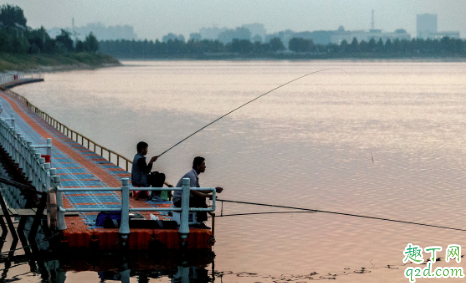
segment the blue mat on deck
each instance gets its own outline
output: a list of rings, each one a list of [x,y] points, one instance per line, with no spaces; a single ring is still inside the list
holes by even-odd
[[[97,216],[98,215],[80,215],[80,216],[83,220],[85,224],[90,226],[92,226],[87,228],[89,229],[101,228],[100,226],[96,226],[95,223]]]
[[[148,200],[150,201],[145,201],[152,205],[161,204],[172,204],[172,202],[167,200]]]
[[[74,205],[73,208],[79,208],[77,209],[86,208],[116,208],[114,209],[119,210],[121,209],[121,205],[119,204],[112,205],[100,204],[97,204],[93,205]]]
[[[93,195],[89,195],[87,196],[66,196],[72,205],[73,204],[92,203],[96,204],[97,203],[120,203],[121,199],[115,195],[103,195],[99,196]]]
[[[105,195],[116,194],[112,191],[78,191],[74,192],[65,192],[64,195],[67,196],[75,195],[80,194],[98,195],[99,194],[107,194]]]

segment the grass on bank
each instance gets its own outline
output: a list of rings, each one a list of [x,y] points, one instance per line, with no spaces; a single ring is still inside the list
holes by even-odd
[[[108,65],[120,65],[121,63],[116,59],[109,55],[97,53],[86,53],[51,54],[16,54],[0,53],[0,72],[9,71],[47,70],[74,68],[91,68],[100,67]]]

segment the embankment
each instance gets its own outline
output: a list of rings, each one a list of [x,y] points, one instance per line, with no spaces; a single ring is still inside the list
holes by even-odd
[[[0,53],[0,72],[11,71],[60,71],[78,69],[87,69],[112,66],[118,66],[122,64],[116,59],[109,55],[96,53],[78,53],[56,54],[14,54]]]

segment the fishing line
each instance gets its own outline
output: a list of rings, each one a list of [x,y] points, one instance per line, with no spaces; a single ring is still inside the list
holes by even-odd
[[[290,213],[288,214],[301,213],[316,213],[313,211],[277,211],[273,212],[264,212],[246,213],[234,214],[230,214],[218,216],[215,217],[219,217],[238,216],[243,216],[252,215],[271,214],[285,214]]]
[[[160,157],[175,147],[196,134],[211,125],[232,113],[247,105],[264,96],[282,87],[292,83],[305,77],[308,76],[324,71],[331,70],[337,70],[342,71],[349,75],[350,74],[342,69],[334,68],[329,68],[327,69],[322,69],[314,72],[308,73],[292,80],[287,82],[264,93],[249,101],[234,109],[214,120],[196,131],[186,137],[168,149],[161,153],[158,157]]]
[[[295,209],[298,210],[310,212],[315,212],[332,214],[348,216],[362,218],[378,220],[400,223],[430,227],[444,229],[466,232],[466,230],[464,229],[442,226],[427,224],[415,222],[400,220],[391,219],[387,218],[370,216],[365,215],[361,215],[346,213],[331,211],[312,209],[296,207],[277,205],[241,201],[227,200],[223,200],[217,199],[217,201],[228,202],[233,203],[253,205],[259,206],[263,206],[279,208]]]

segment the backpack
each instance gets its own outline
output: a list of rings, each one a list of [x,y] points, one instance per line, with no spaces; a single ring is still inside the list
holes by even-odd
[[[95,225],[99,226],[103,226],[106,228],[110,228],[114,227],[115,228],[119,227],[119,223],[121,222],[121,211],[114,211],[112,212],[99,212],[96,219],[95,224]]]

